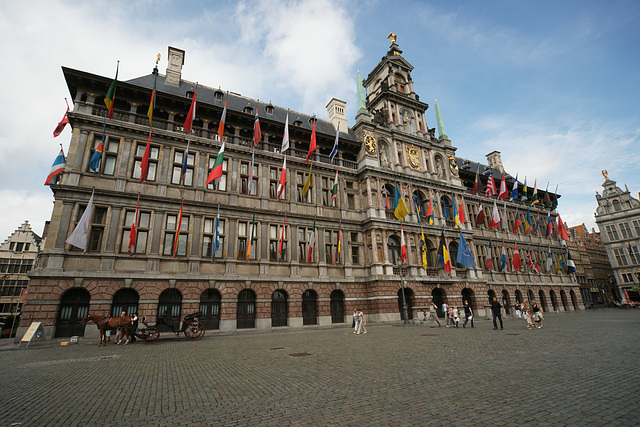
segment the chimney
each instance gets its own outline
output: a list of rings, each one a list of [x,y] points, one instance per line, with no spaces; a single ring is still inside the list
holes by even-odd
[[[346,102],[333,97],[326,106],[329,121],[331,122],[336,130],[339,128],[341,132],[348,132],[348,124],[345,110]]]
[[[181,70],[184,63],[185,52],[186,51],[169,46],[168,49],[168,65],[166,70],[166,74],[165,83],[169,85],[179,86],[181,79]]]
[[[504,168],[501,159],[500,152],[498,151],[494,151],[486,155],[486,157],[488,161],[489,166],[494,169],[498,170],[502,173],[504,173]]]

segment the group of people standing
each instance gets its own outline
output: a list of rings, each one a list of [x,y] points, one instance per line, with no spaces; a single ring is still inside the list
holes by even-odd
[[[530,308],[526,300],[521,303],[515,303],[515,309],[518,319],[524,318],[527,324],[527,329],[530,330],[535,329],[542,328],[543,324],[543,316],[542,312],[540,308],[534,300],[531,304]]]
[[[442,303],[442,311],[445,317],[447,327],[453,327],[458,328],[460,320],[460,314],[459,310],[457,306],[448,307],[446,303]],[[471,320],[471,327],[474,328],[473,315],[473,311],[470,304],[468,300],[463,300],[463,308],[465,315],[465,320],[463,324],[463,328],[466,328],[467,323]],[[433,301],[431,301],[430,306],[437,307]],[[438,325],[440,326],[439,320]]]

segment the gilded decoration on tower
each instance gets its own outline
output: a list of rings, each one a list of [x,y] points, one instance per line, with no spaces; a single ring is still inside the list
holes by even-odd
[[[397,35],[394,33],[392,32],[391,31],[387,37],[387,39],[390,39],[392,44],[395,43],[396,43]]]
[[[610,178],[608,178],[608,174],[607,170],[602,170],[602,174],[606,181],[607,180]]]
[[[459,171],[458,168],[456,161],[456,157],[452,155],[450,155],[449,157],[448,155],[449,161],[450,170],[453,176],[458,176]]]
[[[364,140],[365,148],[366,152],[370,155],[375,156],[377,155],[377,145],[376,140],[372,132],[365,131]]]
[[[407,157],[408,164],[414,169],[416,170],[420,170],[420,158],[418,149],[412,144],[410,147],[406,147]]]

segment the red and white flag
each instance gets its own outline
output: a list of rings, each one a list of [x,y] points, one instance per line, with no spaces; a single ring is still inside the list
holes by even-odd
[[[280,199],[285,187],[286,181],[286,156],[285,154],[284,158],[281,174],[279,183],[277,189],[277,198]]]
[[[489,197],[497,194],[495,183],[492,175],[490,175],[487,184],[485,191],[485,196]]]
[[[286,224],[286,212],[285,215],[280,238],[278,254],[279,254],[279,260],[282,260],[283,245],[285,232]]]
[[[558,230],[558,235],[560,235],[561,239],[565,240],[569,240],[566,226],[563,222],[559,214],[558,215],[558,226],[557,224]]]
[[[500,217],[496,202],[494,199],[494,206],[492,212],[491,223],[490,221],[489,229],[498,227],[500,224]]]
[[[484,210],[482,204],[482,202],[480,202],[480,204],[478,208],[478,212],[476,220],[476,226],[478,227],[482,227],[480,226],[484,225],[485,219],[485,215]]]
[[[261,128],[260,125],[258,111],[259,113],[259,103],[257,103],[256,108],[256,113],[254,122],[253,137],[253,145],[255,146],[259,144],[261,142],[262,138]]]
[[[517,243],[515,243],[515,245],[513,255],[513,259],[512,263],[513,271],[518,271],[521,267],[521,259],[517,245]]]
[[[499,196],[498,194],[498,199],[508,198],[508,193],[505,178],[505,176],[503,172],[500,187]]]
[[[405,238],[403,230],[403,226],[401,223],[401,263],[404,264],[407,259],[407,250]]]
[[[62,119],[56,127],[53,132],[53,136],[55,137],[59,136],[65,127],[69,122],[68,118],[69,106],[67,102],[67,108],[65,113]]]
[[[228,91],[226,96],[224,108],[222,113],[218,129],[218,134],[220,141],[223,141],[224,130],[226,117],[228,100]]]
[[[310,158],[312,154],[316,149],[316,120],[314,116],[313,120],[312,131],[310,143],[309,151],[306,158],[306,162],[308,163]]]
[[[197,82],[196,85],[193,97],[191,106],[185,120],[184,125],[185,132],[190,133],[191,133],[193,120],[195,119],[196,112],[196,108],[197,86]]]
[[[139,195],[134,216],[134,218],[129,235],[129,243],[128,248],[130,256],[134,255],[135,251],[135,247],[137,234],[137,229],[139,210]]]

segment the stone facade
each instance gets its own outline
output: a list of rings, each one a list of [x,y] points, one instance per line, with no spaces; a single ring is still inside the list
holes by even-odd
[[[477,170],[484,185],[491,174],[499,187],[503,171],[458,157],[438,112],[439,137],[427,125],[425,114],[429,107],[414,91],[410,64],[395,43],[362,84],[367,93],[352,128],[339,128],[339,154],[330,161],[338,124],[346,122],[343,102],[334,97],[327,105],[330,121],[316,119],[317,150],[311,155],[312,170],[306,160],[314,117],[207,86],[198,85],[196,115],[190,135],[182,128],[196,85],[184,80],[167,82],[158,72],[118,84],[114,116],[107,120],[102,97],[112,80],[63,67],[75,109],[68,115],[73,128],[66,169],[60,183],[52,186],[55,202],[49,235],[39,268],[31,273],[33,291],[25,309],[25,329],[32,320],[44,320],[46,334],[61,336],[85,332],[77,321],[88,312],[136,311],[151,321],[167,311],[177,319],[201,308],[208,327],[222,329],[287,327],[351,322],[352,308],[364,309],[370,322],[400,321],[403,289],[409,313],[431,301],[461,306],[463,297],[470,300],[479,315],[484,315],[490,296],[497,295],[508,308],[521,299],[536,299],[545,310],[569,311],[584,308],[574,279],[559,269],[537,274],[525,265],[525,253],[544,260],[550,250],[556,266],[566,249],[555,231],[557,212],[522,200],[500,200],[500,215],[507,214],[502,229],[475,223],[480,203],[489,219],[495,198],[472,193]],[[65,243],[86,207],[93,189],[95,194],[87,254]],[[221,145],[217,132],[223,107],[229,101],[224,126],[224,177],[218,185],[204,185]],[[393,211],[396,184],[410,211],[403,222],[408,260],[401,266],[400,225]],[[528,213],[541,224],[550,217],[555,230],[545,238],[543,224],[538,232],[513,231],[515,219]],[[288,117],[291,146],[287,154],[287,182],[282,199],[276,193],[284,158],[280,152],[284,125]],[[511,264],[517,242],[524,265],[518,272],[498,270],[503,241]],[[472,269],[455,263],[461,236],[465,237],[478,268]],[[257,107],[264,139],[255,148],[254,174],[250,176],[253,128]],[[454,267],[449,275],[439,266],[437,252],[443,235]],[[106,126],[102,163],[97,173],[90,170],[89,162]],[[136,254],[128,254],[129,234],[139,199]],[[140,166],[148,139],[151,143],[149,177],[140,181]],[[155,80],[158,94],[151,135],[147,113]],[[220,210],[220,246],[212,260],[215,220]],[[181,70],[185,52],[176,51],[171,67]],[[452,212],[460,206],[466,218],[457,229]],[[247,256],[249,232],[256,225],[254,248]],[[313,229],[316,242],[311,263],[307,258]],[[433,224],[426,217],[430,200],[435,201]],[[337,167],[339,180],[337,198],[331,197]],[[424,232],[427,269],[423,268],[421,242]],[[490,154],[491,165],[502,165],[497,151]],[[306,199],[301,192],[310,173],[310,190]],[[182,205],[184,219],[178,231],[176,224]],[[515,178],[505,174],[510,191]],[[186,156],[186,174],[180,174]],[[485,269],[489,257],[494,267]]]

